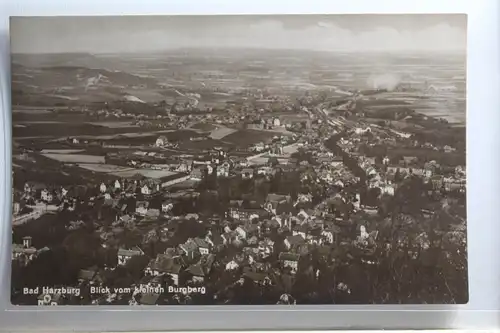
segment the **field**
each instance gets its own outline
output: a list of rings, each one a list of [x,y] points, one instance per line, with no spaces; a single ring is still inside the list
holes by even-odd
[[[44,149],[40,152],[43,154],[72,154],[79,153],[85,151],[82,149]]]
[[[94,172],[112,175],[117,177],[124,178],[130,178],[139,175],[143,176],[147,178],[153,178],[158,179],[171,176],[177,173],[166,170],[140,169],[132,168],[109,164],[91,164],[83,163],[78,165],[81,168]]]
[[[93,164],[81,163],[83,164],[78,164],[78,166],[84,169],[95,172],[108,173],[119,172],[131,170],[136,170],[131,168],[127,167],[120,166],[108,164]]]
[[[250,130],[239,130],[225,137],[224,138],[224,142],[230,143],[235,145],[238,147],[245,148],[260,142],[265,142],[272,139],[276,134],[272,132],[255,130]]]
[[[233,133],[237,132],[238,130],[225,127],[221,127],[211,132],[210,137],[211,138],[217,140],[223,139],[224,137],[228,136]]]
[[[122,171],[118,171],[111,173],[115,176],[122,178],[130,178],[135,176],[138,174],[148,178],[151,178],[158,179],[171,176],[176,174],[177,173],[165,170],[140,169],[131,169],[129,170]]]
[[[51,159],[64,163],[105,163],[105,156],[87,155],[64,154],[58,153],[46,153],[41,155]]]
[[[45,122],[39,123],[22,124],[22,127],[14,126],[13,131],[13,137],[18,138],[54,137],[72,137],[90,135],[94,136],[107,135],[115,135],[119,133],[137,132],[146,131],[138,127],[110,127],[93,124],[85,123],[50,122],[50,123]]]
[[[192,125],[190,128],[194,130],[200,130],[198,131],[208,132],[216,130],[218,128],[214,125],[209,123],[199,123]]]
[[[89,124],[97,126],[99,126],[116,129],[117,128],[128,128],[139,127],[137,126],[132,124],[131,122],[127,121],[117,121],[115,122],[111,121],[109,122],[89,122]]]

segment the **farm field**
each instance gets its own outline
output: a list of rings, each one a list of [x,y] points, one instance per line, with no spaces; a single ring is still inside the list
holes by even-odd
[[[79,153],[85,151],[82,149],[44,149],[40,152],[43,154],[72,154]]]
[[[151,178],[158,179],[171,176],[177,174],[176,172],[172,172],[167,170],[162,170],[142,169],[130,169],[128,170],[112,172],[113,175],[122,178],[131,178],[137,175],[138,174],[148,178]]]
[[[64,163],[105,163],[105,156],[87,155],[66,154],[58,153],[46,153],[41,155],[51,159]]]
[[[107,164],[95,164],[81,163],[83,164],[78,164],[78,166],[84,169],[95,172],[108,173],[118,172],[122,172],[132,170],[137,170],[132,168],[115,165]]]
[[[233,133],[237,132],[238,130],[225,127],[221,127],[211,132],[210,137],[211,138],[217,140],[223,139],[223,138],[232,134]]]
[[[224,136],[224,141],[235,145],[238,147],[243,147],[245,148],[252,145],[260,142],[264,142],[272,139],[277,133],[272,132],[255,130],[250,130],[239,130],[225,137]]]

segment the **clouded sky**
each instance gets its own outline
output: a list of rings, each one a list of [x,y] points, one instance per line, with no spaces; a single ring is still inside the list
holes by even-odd
[[[12,18],[11,23],[11,48],[13,53],[43,53],[76,52],[107,53],[157,51],[184,47],[294,49],[302,49],[328,51],[418,51],[422,52],[445,51],[466,51],[466,15],[450,14],[394,15],[366,14],[357,15],[219,16],[162,16],[82,17],[40,17]]]

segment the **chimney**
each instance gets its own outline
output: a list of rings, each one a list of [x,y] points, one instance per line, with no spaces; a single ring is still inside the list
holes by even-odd
[[[32,238],[29,236],[25,236],[27,237],[23,237],[23,244],[24,248],[31,248],[32,242]]]

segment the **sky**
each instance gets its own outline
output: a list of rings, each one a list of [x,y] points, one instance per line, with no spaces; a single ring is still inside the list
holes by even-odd
[[[113,53],[159,51],[180,48],[251,48],[274,49],[297,49],[339,52],[466,52],[466,15],[458,14],[420,14],[416,15],[398,14],[392,15],[364,14],[362,15],[293,15],[279,16],[275,15],[255,16],[155,16],[77,17],[19,17],[11,18],[11,52],[16,53],[59,53],[70,52]]]

